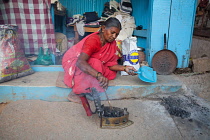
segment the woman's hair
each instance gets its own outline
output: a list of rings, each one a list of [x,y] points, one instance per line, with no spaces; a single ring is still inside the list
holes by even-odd
[[[114,17],[111,17],[109,18],[105,21],[103,25],[105,26],[105,28],[115,27],[121,30],[122,28],[120,21],[118,19]]]

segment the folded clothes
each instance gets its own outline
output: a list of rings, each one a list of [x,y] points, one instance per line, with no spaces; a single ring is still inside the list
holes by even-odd
[[[93,21],[95,22],[86,23],[85,25],[99,25],[99,22],[97,21]]]
[[[100,25],[98,21],[94,21],[94,22],[87,23],[83,26],[85,27],[89,27],[96,28],[100,27]]]
[[[67,22],[67,26],[70,25],[72,25],[76,23],[77,22],[81,21],[83,18],[83,16],[79,14],[75,15],[72,16],[74,17],[68,17]]]
[[[95,28],[99,28],[101,26],[99,25],[86,25],[83,27],[88,27]]]

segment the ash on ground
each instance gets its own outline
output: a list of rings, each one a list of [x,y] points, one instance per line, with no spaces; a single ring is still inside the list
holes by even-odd
[[[181,117],[182,119],[186,118],[190,121],[196,120],[205,123],[210,129],[210,111],[209,107],[199,104],[199,103],[196,99],[191,96],[181,95],[183,96],[173,96],[163,97],[161,103],[166,109],[169,113],[171,115],[177,117]]]
[[[182,132],[183,132],[182,135],[183,139],[189,140],[208,139],[210,138],[210,103],[203,100],[203,99],[191,94],[192,95],[188,95],[184,94],[185,95],[175,94],[177,95],[162,96],[161,99],[162,99],[161,103],[166,109],[169,113],[173,119],[178,129]]]
[[[169,114],[175,116],[183,118],[187,118],[191,116],[191,113],[189,111],[185,111],[187,110],[185,107],[186,103],[187,102],[182,100],[184,99],[179,99],[179,98],[177,99],[173,97],[170,96],[166,98],[164,96],[163,99],[161,103],[163,105],[164,105],[167,110],[168,110]]]

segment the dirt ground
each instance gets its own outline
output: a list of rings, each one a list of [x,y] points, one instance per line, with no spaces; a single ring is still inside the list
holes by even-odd
[[[1,113],[8,103],[0,103],[0,115]]]
[[[182,82],[185,89],[182,93],[180,91],[174,94],[156,95],[156,99],[152,98],[136,99],[138,101],[145,101],[143,100],[150,101],[158,101],[167,110],[181,135],[182,138],[185,139],[195,140],[200,139],[209,139],[210,137],[210,81],[210,74],[209,72],[203,73],[193,73],[190,69],[186,68],[188,69],[177,69],[174,73]],[[9,103],[1,103],[0,106],[0,115],[2,111]]]
[[[174,74],[176,74],[178,77],[183,83],[186,87],[186,91],[187,90],[193,94],[202,98],[210,102],[210,72],[200,73],[193,73],[190,68],[185,68],[187,69],[177,69]]]
[[[191,94],[187,94],[179,95],[175,94],[177,95],[173,95],[167,96],[162,98],[162,100],[161,104],[164,106],[171,116],[180,132],[182,133],[182,137],[185,139],[209,139],[210,135],[210,105],[209,103],[204,101],[200,98]]]
[[[155,97],[151,97],[153,98],[162,99],[161,104],[164,106],[171,116],[180,132],[182,133],[182,137],[185,139],[209,139],[210,137],[210,82],[210,72],[200,73],[193,73],[190,68],[185,68],[187,69],[177,69],[174,73],[180,80],[183,84],[184,89],[185,89],[183,93],[179,92],[169,95],[168,94],[158,95]]]

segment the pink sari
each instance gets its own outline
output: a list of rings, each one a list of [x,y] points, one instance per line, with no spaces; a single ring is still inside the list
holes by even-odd
[[[87,93],[89,92],[88,88],[90,88],[95,87],[99,92],[103,92],[104,91],[102,87],[100,87],[98,80],[94,77],[85,73],[79,69],[76,65],[77,60],[82,50],[83,45],[87,38],[92,35],[99,33],[97,32],[94,33],[86,37],[67,51],[64,56],[62,62],[63,67],[65,72],[64,81],[65,84],[71,88],[75,94]],[[111,80],[115,78],[117,73],[116,71],[112,71],[108,68],[111,66],[117,65],[117,61],[118,59],[116,42],[114,41],[110,43],[106,43],[103,47],[102,46],[98,52],[92,54],[89,59],[88,61],[89,65],[99,72],[101,72],[107,79]]]

